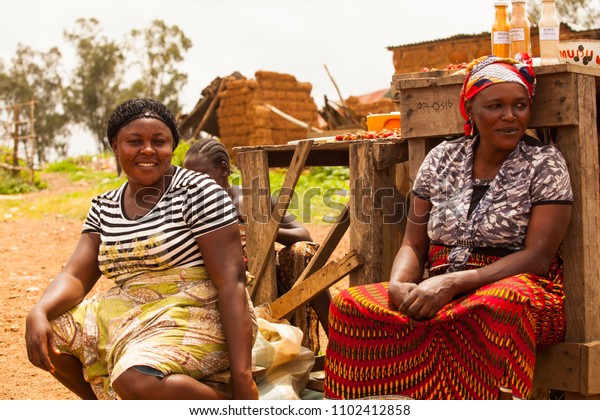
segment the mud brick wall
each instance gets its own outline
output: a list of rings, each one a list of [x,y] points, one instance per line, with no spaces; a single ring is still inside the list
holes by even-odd
[[[366,116],[370,114],[378,114],[387,113],[391,112],[396,111],[396,107],[390,98],[384,98],[380,100],[369,103],[361,103],[358,97],[350,96],[345,102],[348,108],[353,111],[356,115],[362,117],[366,122]]]
[[[308,130],[283,118],[269,110],[264,104],[269,104],[289,115],[305,123],[316,126],[318,122],[318,109],[311,95],[312,85],[308,83],[300,82],[292,75],[266,71],[257,71],[254,79],[244,79],[228,81],[224,91],[220,93],[220,102],[217,112],[221,140],[227,147],[231,155],[233,147],[263,145],[284,144],[292,140],[302,139],[308,137]]]

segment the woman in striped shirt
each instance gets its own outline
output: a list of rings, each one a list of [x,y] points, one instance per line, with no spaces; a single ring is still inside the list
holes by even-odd
[[[29,359],[34,365],[50,372],[62,383],[83,399],[108,398],[135,399],[206,399],[223,398],[256,399],[258,395],[251,373],[251,350],[256,331],[256,321],[245,287],[245,269],[240,242],[235,208],[226,192],[207,176],[171,165],[171,158],[179,140],[175,119],[164,105],[151,98],[127,100],[114,110],[109,121],[107,136],[127,180],[120,188],[94,198],[74,253],[27,317],[26,343]],[[231,372],[232,395],[224,394],[201,383],[197,379],[228,368]],[[112,289],[88,298],[87,294],[102,275],[116,283]]]

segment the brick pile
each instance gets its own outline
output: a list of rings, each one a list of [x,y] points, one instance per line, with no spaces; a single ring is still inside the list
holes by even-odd
[[[220,95],[220,103],[217,111],[220,136],[221,141],[226,145],[231,154],[233,147],[263,145],[284,144],[290,141],[308,137],[309,133],[307,129],[295,124],[272,112],[264,104],[269,104],[289,115],[310,125],[317,126],[318,116],[318,109],[311,95],[312,86],[310,83],[298,82],[294,76],[270,71],[257,71],[254,79],[229,80]]]
[[[372,102],[364,103],[357,97],[351,96],[345,100],[347,107],[364,121],[366,121],[366,116],[370,114],[382,114],[397,111],[396,105],[392,102],[390,98],[382,98]]]

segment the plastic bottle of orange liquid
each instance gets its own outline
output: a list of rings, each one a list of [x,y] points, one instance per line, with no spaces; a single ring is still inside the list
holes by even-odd
[[[491,33],[492,54],[499,57],[510,57],[510,25],[507,12],[508,6],[508,1],[497,1],[494,3],[495,11],[495,17]]]
[[[512,13],[510,23],[511,53],[511,57],[515,58],[518,53],[526,53],[531,57],[530,24],[525,8],[526,4],[526,0],[512,0]]]
[[[560,22],[556,12],[555,0],[543,0],[542,14],[539,23],[540,56],[542,65],[549,64],[559,64],[559,44]]]

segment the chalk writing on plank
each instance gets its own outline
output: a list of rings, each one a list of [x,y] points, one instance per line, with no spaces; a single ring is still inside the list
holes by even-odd
[[[454,105],[451,100],[444,100],[440,101],[434,101],[430,103],[424,102],[417,102],[417,110],[423,110],[439,112],[444,110],[451,109]]]

